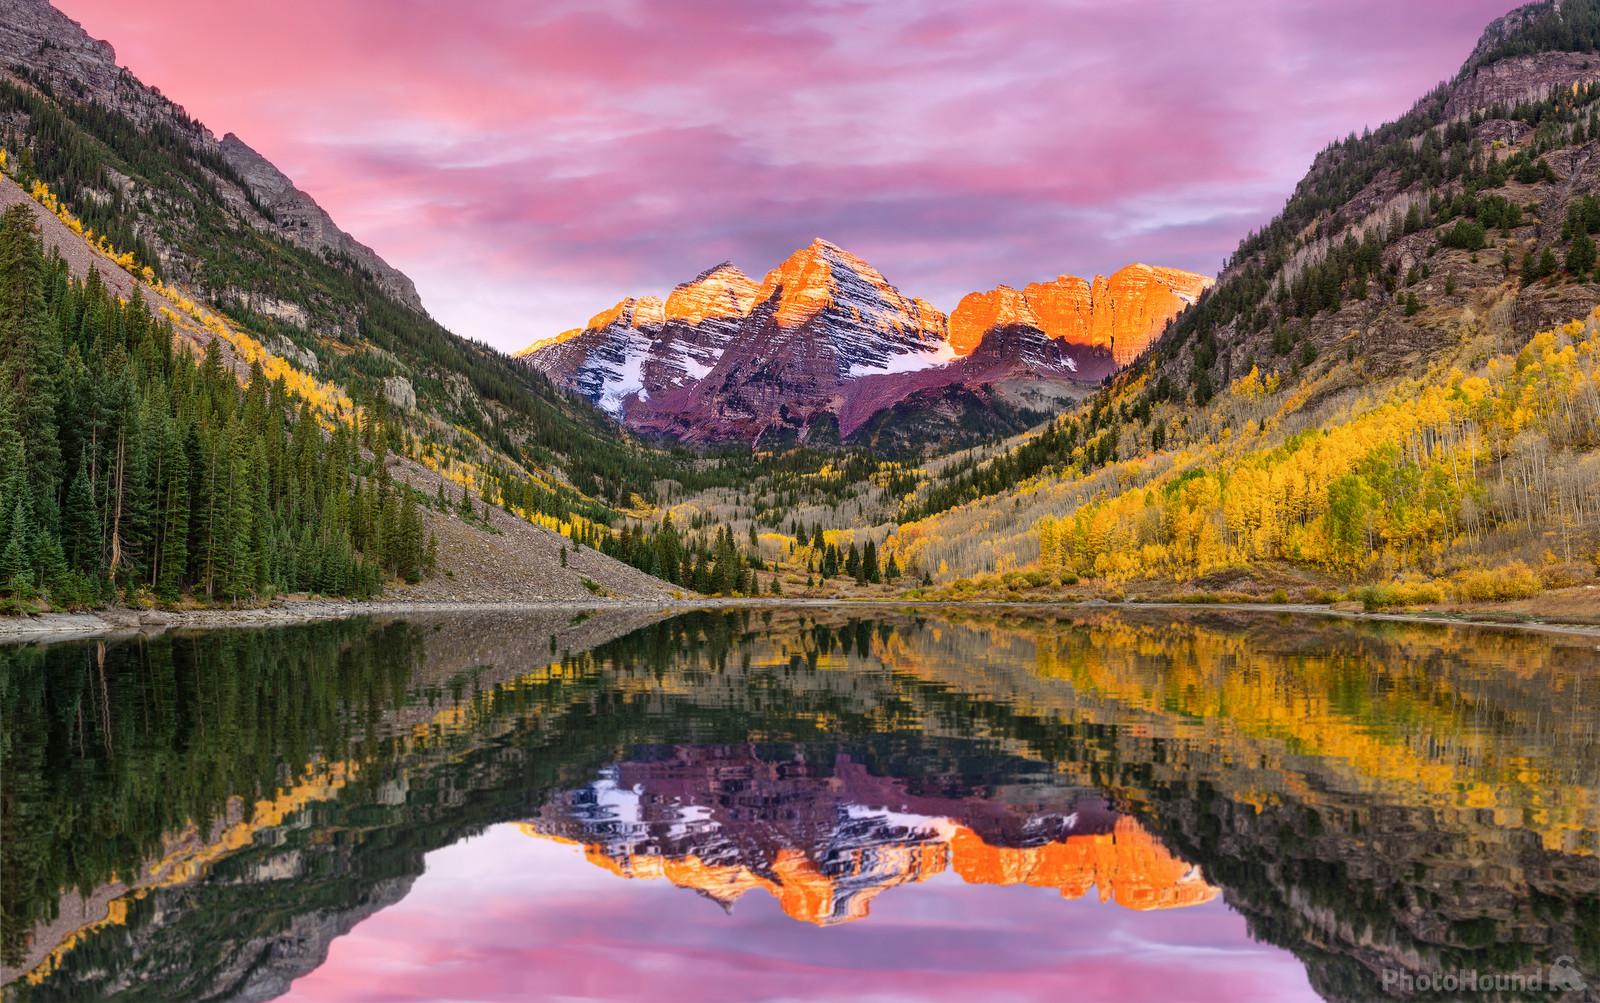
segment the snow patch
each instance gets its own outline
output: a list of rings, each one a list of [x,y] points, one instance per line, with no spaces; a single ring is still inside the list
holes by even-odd
[[[621,365],[615,370],[606,372],[602,379],[597,406],[614,417],[621,417],[625,404],[629,399],[643,390],[643,367],[645,359],[644,345],[629,345],[624,353]]]
[[[714,367],[715,360],[720,358],[720,351],[713,354],[713,363],[704,363],[685,352],[680,355],[679,364],[690,381],[698,381],[706,377]]]
[[[855,378],[871,375],[910,373],[946,364],[956,359],[955,349],[947,342],[940,342],[936,348],[924,351],[904,353],[890,356],[879,363],[858,363],[850,367],[847,373],[848,377]]]
[[[915,833],[931,833],[947,840],[955,834],[956,824],[946,817],[936,817],[895,811],[887,808],[850,803],[845,806],[845,816],[853,821],[870,821]]]
[[[601,770],[602,779],[595,781],[591,786],[594,793],[596,806],[606,818],[625,826],[636,826],[642,823],[643,817],[641,798],[643,792],[634,788],[622,787],[617,781],[617,770]]]

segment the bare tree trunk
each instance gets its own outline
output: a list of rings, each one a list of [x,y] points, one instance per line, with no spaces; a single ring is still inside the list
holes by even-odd
[[[114,582],[121,558],[120,525],[124,488],[125,444],[125,435],[119,433],[117,451],[117,464],[115,478],[115,500],[111,536],[111,554],[108,569],[108,579]]]

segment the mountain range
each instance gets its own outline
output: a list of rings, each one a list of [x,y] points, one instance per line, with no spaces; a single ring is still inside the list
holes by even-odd
[[[727,261],[674,288],[665,300],[652,296],[628,297],[580,327],[534,343],[517,355],[527,364],[641,434],[690,442],[846,442],[916,424],[918,442],[959,440],[950,426],[1006,401],[1018,404],[1009,431],[1018,431],[1094,387],[1138,356],[1174,316],[1197,301],[1212,280],[1190,272],[1135,264],[1093,282],[1066,275],[1019,290],[1006,286],[965,296],[948,316],[921,298],[906,296],[865,260],[820,237],[791,255],[758,282]],[[937,420],[952,413],[961,417],[954,423]]]

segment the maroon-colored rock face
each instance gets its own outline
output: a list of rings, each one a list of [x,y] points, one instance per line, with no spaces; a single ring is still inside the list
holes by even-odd
[[[729,263],[720,264],[674,290],[663,303],[651,297],[626,299],[580,328],[530,346],[520,358],[640,432],[689,442],[756,441],[779,435],[804,439],[821,418],[833,419],[846,438],[882,410],[942,388],[981,389],[1002,381],[1025,379],[1095,384],[1133,358],[1210,283],[1202,276],[1137,264],[1091,282],[1066,276],[1019,291],[1009,287],[967,296],[948,319],[929,303],[904,295],[867,262],[820,238],[792,255],[757,284]]]

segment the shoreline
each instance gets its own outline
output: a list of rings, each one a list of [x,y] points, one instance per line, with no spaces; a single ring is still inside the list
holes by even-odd
[[[1350,620],[1528,631],[1600,638],[1600,624],[1531,619],[1498,619],[1490,615],[1447,611],[1375,612],[1339,609],[1322,604],[1140,602],[1097,600],[938,600],[860,597],[750,597],[746,598],[543,600],[476,601],[472,600],[290,600],[262,607],[176,611],[116,609],[0,617],[0,645],[63,641],[141,634],[155,635],[170,630],[200,630],[274,627],[378,615],[401,616],[438,614],[507,613],[558,610],[593,613],[611,610],[658,610],[666,614],[712,609],[763,608],[967,608],[1037,610],[1135,609],[1202,610],[1318,616]]]

